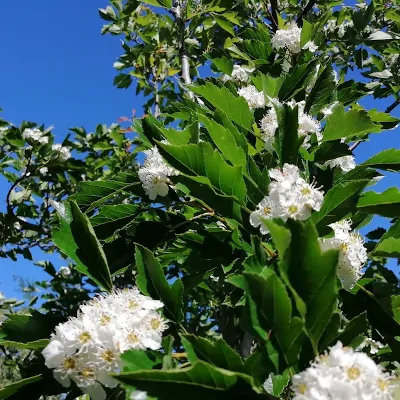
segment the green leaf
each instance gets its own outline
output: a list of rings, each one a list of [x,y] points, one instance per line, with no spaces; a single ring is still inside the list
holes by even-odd
[[[107,260],[102,247],[96,236],[94,230],[88,217],[81,212],[76,202],[70,201],[72,220],[70,224],[70,231],[73,237],[76,246],[75,251],[74,258],[78,258],[82,264],[86,266],[87,270],[87,275],[94,278],[99,285],[107,291],[111,291],[113,286]]]
[[[133,217],[136,213],[138,209],[138,206],[133,204],[121,204],[117,205],[106,205],[102,207],[98,214],[91,218],[90,221],[93,227],[100,225],[106,225],[122,219],[129,219]]]
[[[111,181],[105,181],[83,182],[79,183],[80,191],[69,198],[69,199],[77,202],[80,206],[87,207],[91,206],[86,212],[99,206],[103,203],[119,193],[126,191],[133,186],[138,184],[136,182],[134,183],[123,182],[110,180]]]
[[[357,180],[342,183],[337,183],[325,194],[322,206],[320,211],[313,214],[311,219],[316,225],[321,235],[326,235],[329,231],[327,225],[338,221],[346,216],[350,212],[355,211],[358,199],[362,191],[367,185],[369,182],[369,179]]]
[[[153,255],[151,251],[142,246],[137,244],[135,253],[136,265],[138,272],[136,283],[138,287],[144,294],[156,299],[160,299],[164,304],[166,316],[178,323],[182,321],[183,317],[182,307],[183,297],[183,286],[181,280],[179,279],[175,281],[172,287],[168,284],[161,266],[157,259]]]
[[[393,116],[387,113],[378,111],[377,109],[372,109],[368,111],[368,115],[375,124],[375,122],[381,125],[383,129],[393,129],[397,127],[400,121],[400,119]]]
[[[15,343],[17,348],[28,348],[37,349],[45,346],[48,338],[57,324],[62,322],[62,318],[57,318],[47,315],[42,314],[35,310],[31,310],[30,314],[9,314],[2,324],[0,332],[0,341],[6,345],[13,343]]]
[[[233,36],[235,35],[235,32],[231,23],[222,17],[219,17],[214,15],[214,18],[217,24],[223,29],[229,33]]]
[[[253,379],[250,376],[216,367],[203,361],[197,360],[191,367],[172,370],[159,370],[127,372],[114,376],[126,386],[132,385],[139,390],[146,390],[150,396],[156,396],[160,400],[176,399],[178,392],[180,398],[204,399],[217,400],[239,397],[252,399],[260,390],[255,388]]]
[[[305,327],[309,336],[314,349],[318,351],[318,343],[324,331],[337,307],[338,291],[337,279],[336,274],[338,255],[336,251],[324,252],[321,251],[317,231],[310,221],[300,222],[289,220],[287,224],[290,229],[290,245],[284,253],[281,253],[281,260],[280,267],[291,286],[302,300],[306,306]],[[276,239],[278,243],[282,240],[281,234]],[[271,232],[271,236],[275,241],[275,232]],[[320,267],[315,268],[316,264]]]
[[[394,149],[387,149],[377,154],[366,161],[362,164],[363,166],[376,168],[391,171],[400,171],[400,150]]]
[[[363,334],[367,331],[368,327],[367,313],[364,312],[359,315],[353,318],[346,326],[343,332],[337,337],[337,341],[341,341],[344,346],[352,346],[354,340],[358,337]]]
[[[246,156],[239,143],[236,142],[235,137],[228,129],[212,120],[205,117],[199,115],[199,121],[203,123],[213,141],[218,148],[226,158],[228,160],[234,165],[246,165]]]
[[[279,125],[278,128],[278,133],[276,139],[276,147],[281,167],[286,163],[292,164],[296,165],[299,154],[299,150],[301,142],[298,136],[298,107],[293,108],[286,104],[282,106],[277,106],[276,108]]]
[[[329,104],[336,100],[336,83],[334,77],[334,71],[331,65],[328,65],[320,74],[317,79],[311,91],[307,96],[304,111],[313,115],[317,114],[325,107]]]
[[[233,62],[230,58],[228,59],[227,57],[223,56],[224,57],[211,59],[212,62],[218,70],[230,76],[231,76],[233,69]]]
[[[271,374],[268,377],[267,381],[265,381],[264,385],[263,385],[267,392],[275,396],[280,396],[285,388],[287,387],[291,379],[291,376],[289,370],[285,370],[283,374],[279,375]]]
[[[162,143],[158,143],[161,153],[172,166],[186,174],[200,176],[208,179],[202,179],[202,183],[210,182],[212,186],[225,195],[237,197],[239,204],[244,204],[246,196],[246,189],[243,177],[243,170],[242,166],[229,166],[222,158],[220,153],[213,150],[209,143],[200,143],[197,145],[173,146]]]
[[[394,224],[390,228],[382,237],[380,241],[377,245],[373,252],[373,256],[389,257],[396,258],[400,258],[400,218],[398,218]]]
[[[27,385],[29,385],[42,379],[42,375],[34,375],[36,376],[29,377],[5,386],[1,389],[0,390],[0,400],[4,400],[17,393],[22,388]]]
[[[316,150],[314,158],[314,161],[320,163],[324,163],[329,160],[332,160],[336,158],[345,156],[353,154],[349,149],[348,145],[340,142],[340,140],[325,142],[319,145]]]
[[[292,307],[290,299],[283,283],[278,277],[273,270],[268,269],[264,271],[262,275],[246,273],[243,276],[248,287],[245,291],[247,295],[245,317],[251,325],[247,326],[246,329],[263,341],[272,340],[274,347],[279,348],[282,356],[285,360],[288,366],[296,364],[303,339],[303,322],[297,317],[292,317]]]
[[[303,24],[301,31],[301,35],[300,46],[302,47],[308,42],[314,38],[315,34],[314,29],[314,25],[304,19],[302,20]]]
[[[220,88],[207,81],[206,85],[198,86],[191,86],[192,91],[200,95],[217,109],[223,112],[235,122],[242,127],[249,131],[252,130],[253,116],[244,97],[233,95],[231,91],[225,87]]]
[[[131,75],[123,73],[121,73],[114,78],[114,85],[119,88],[125,88],[125,89],[129,88],[132,83],[132,79]]]
[[[381,131],[381,126],[373,123],[365,110],[353,110],[346,112],[344,107],[342,104],[338,104],[334,109],[333,114],[329,116],[323,133],[323,141],[329,141],[344,138],[362,138],[367,134],[373,132],[377,133]]]
[[[355,82],[354,80],[350,80],[343,83],[338,86],[337,100],[345,106],[352,104],[369,93],[370,89],[366,88],[365,84],[359,82]]]
[[[279,94],[279,100],[286,101],[295,96],[299,92],[307,87],[308,84],[311,80],[315,74],[315,69],[316,61],[306,64],[298,65],[294,67],[289,76],[287,76],[283,84],[280,89]]]
[[[123,371],[133,371],[150,370],[156,365],[160,363],[160,360],[155,357],[152,353],[142,350],[129,350],[121,354],[120,358],[123,364]]]
[[[388,189],[382,193],[377,193],[372,191],[364,193],[358,202],[357,207],[361,212],[365,212],[373,214],[377,214],[386,217],[395,217],[400,216],[400,193],[399,188],[393,187]]]
[[[195,335],[185,334],[187,335],[181,335],[183,345],[188,353],[189,360],[193,363],[200,359],[221,368],[232,371],[239,372],[244,372],[244,367],[243,362],[239,354],[226,343],[223,339],[219,339],[213,342],[205,338],[193,336]]]
[[[20,349],[28,349],[33,350],[42,349],[46,347],[49,342],[49,339],[40,339],[38,340],[25,343],[4,340],[0,339],[0,345],[2,346],[15,348]]]
[[[272,77],[268,74],[264,75],[264,74],[259,73],[255,76],[251,77],[252,81],[258,90],[264,93],[268,96],[272,98],[278,97],[279,92],[282,85],[284,81],[284,77],[278,77],[276,78]]]

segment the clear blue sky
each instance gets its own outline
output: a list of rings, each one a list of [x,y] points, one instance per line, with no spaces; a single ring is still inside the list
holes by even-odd
[[[101,36],[100,32],[103,22],[98,15],[97,9],[107,5],[107,0],[72,0],[66,1],[43,0],[39,1],[27,0],[16,0],[2,3],[2,20],[0,26],[0,49],[2,56],[0,67],[0,106],[4,111],[2,117],[17,125],[24,119],[55,126],[55,134],[61,139],[66,134],[69,127],[83,126],[90,132],[99,123],[111,124],[124,115],[129,116],[133,108],[141,111],[142,98],[137,98],[132,88],[125,90],[115,89],[112,84],[115,73],[112,64],[121,53],[118,37]],[[8,296],[19,296],[12,276],[19,275],[30,280],[47,279],[48,276],[30,262],[21,258],[18,262],[0,259],[0,290]],[[357,162],[361,162],[383,149],[400,146],[399,129],[376,135],[371,135],[371,141],[357,148]],[[380,191],[397,184],[395,174],[390,174],[372,189]],[[382,111],[391,101],[373,101],[369,99],[362,104],[368,108],[376,107]],[[62,260],[56,256],[50,257],[34,250],[34,260],[49,259],[59,266],[63,264]],[[0,177],[0,210],[4,209],[4,192],[9,188]],[[393,113],[400,118],[400,108]]]

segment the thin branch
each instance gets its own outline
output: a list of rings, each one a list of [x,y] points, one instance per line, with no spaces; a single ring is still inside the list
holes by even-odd
[[[277,0],[271,0],[271,19],[273,23],[273,29],[275,33],[278,28],[278,18],[277,14],[278,4]]]
[[[390,106],[389,105],[385,111],[385,113],[389,113],[395,109],[400,103],[400,95],[399,98],[397,98]]]
[[[33,231],[46,235],[50,232],[47,228],[30,223],[19,218],[14,212],[14,207],[11,205],[10,198],[12,191],[28,176],[31,159],[29,159],[26,169],[23,175],[14,182],[8,192],[6,198],[7,212],[12,219],[20,224],[22,228]]]
[[[156,69],[154,65],[152,68],[152,74],[153,78],[152,81],[154,89],[154,96],[155,100],[154,107],[154,117],[157,118],[160,114],[160,97],[158,89],[158,80],[156,74]]]
[[[302,11],[298,18],[297,25],[300,27],[302,27],[303,23],[303,19],[305,15],[307,15],[309,11],[311,11],[314,6],[317,2],[316,0],[310,0]]]

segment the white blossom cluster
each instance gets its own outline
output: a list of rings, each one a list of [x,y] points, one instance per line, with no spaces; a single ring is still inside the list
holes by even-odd
[[[344,172],[348,172],[356,167],[354,156],[349,155],[347,156],[339,157],[332,160],[329,160],[324,163],[325,166],[329,166],[331,168],[338,167]]]
[[[253,71],[254,73],[254,68],[247,67],[238,65],[234,65],[231,75],[223,75],[221,79],[225,82],[231,80],[232,80],[239,83],[248,83],[250,80],[250,75]]]
[[[320,356],[304,371],[293,376],[292,381],[292,389],[295,394],[294,400],[367,400],[394,400],[394,386],[392,376],[386,372],[378,365],[366,354],[362,352],[357,352],[348,347],[343,347],[342,343],[338,342],[332,347],[328,353]]]
[[[170,181],[169,176],[178,175],[178,171],[166,164],[159,152],[158,147],[154,147],[145,151],[146,158],[143,165],[138,172],[138,176],[142,184],[143,189],[148,196],[150,200],[155,200],[157,196],[165,197],[168,194]]]
[[[262,108],[266,106],[266,103],[264,93],[257,90],[255,86],[251,85],[249,85],[238,89],[238,95],[244,97],[248,104],[250,108],[256,109],[257,108]]]
[[[272,45],[275,49],[279,49],[284,48],[288,50],[293,54],[296,54],[300,52],[302,48],[301,45],[301,30],[294,21],[288,25],[287,29],[278,29],[272,39]],[[319,48],[312,41],[308,41],[303,47],[303,49],[308,49],[312,52],[314,52]]]
[[[53,370],[54,378],[65,387],[70,387],[71,380],[75,382],[80,389],[94,400],[106,400],[106,394],[102,385],[113,388],[117,385],[117,381],[108,374],[118,372],[121,368],[119,355],[128,349],[150,349],[155,350],[161,347],[162,334],[168,325],[156,310],[163,308],[163,303],[140,294],[137,288],[122,291],[118,291],[110,295],[97,297],[81,306],[77,317],[71,318],[66,322],[57,326],[48,345],[42,352],[47,367]]]
[[[285,163],[282,169],[273,169],[268,172],[273,181],[269,185],[269,193],[258,205],[256,210],[250,214],[250,222],[253,227],[260,227],[261,234],[267,234],[269,231],[265,223],[265,219],[279,218],[285,221],[290,218],[297,220],[307,220],[311,215],[312,210],[320,211],[323,199],[323,193],[312,185],[307,183],[300,175],[299,169],[297,166]]]
[[[49,140],[49,137],[45,135],[46,134],[37,128],[33,129],[26,128],[22,134],[22,137],[27,140],[31,140],[35,142],[37,142],[43,145],[43,144],[47,144]]]
[[[363,266],[367,260],[367,251],[365,247],[363,238],[357,233],[351,231],[352,220],[344,220],[328,225],[334,230],[334,237],[320,239],[321,250],[326,251],[332,249],[339,250],[338,271],[338,275],[346,289],[351,289],[362,274],[361,271]]]
[[[53,144],[52,146],[52,150],[58,153],[58,158],[62,161],[67,161],[72,156],[70,150],[69,152],[69,148],[61,145],[62,144]]]
[[[295,100],[292,100],[283,104],[288,104],[291,108],[298,106],[298,132],[299,136],[304,137],[303,147],[307,148],[310,147],[310,142],[311,134],[315,133],[318,141],[322,141],[321,127],[319,121],[315,119],[311,116],[304,112],[305,101],[296,102]],[[278,127],[278,119],[275,107],[271,107],[271,108],[264,117],[260,121],[261,134],[265,144],[265,148],[268,150],[272,150],[275,139],[275,132]],[[271,99],[271,104],[280,107],[283,105],[278,99]]]
[[[71,269],[67,266],[61,266],[59,270],[59,274],[64,278],[66,278],[70,276],[71,274]]]
[[[370,338],[366,338],[357,348],[356,350],[359,351],[361,351],[366,348],[368,349],[370,354],[373,355],[377,354],[379,351],[381,349],[385,347],[381,342],[377,341],[374,340]]]

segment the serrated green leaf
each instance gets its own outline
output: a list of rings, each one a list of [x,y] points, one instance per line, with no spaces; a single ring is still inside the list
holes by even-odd
[[[216,108],[218,110],[222,111],[235,122],[242,127],[250,131],[252,127],[253,117],[246,101],[242,96],[234,96],[230,91],[230,90],[224,87],[220,88],[207,81],[206,85],[198,86],[191,86],[192,91],[200,95]]]
[[[1,389],[0,390],[0,400],[4,400],[17,393],[22,388],[33,383],[41,380],[43,376],[39,375],[34,375],[36,376],[29,377],[5,386]]]
[[[400,171],[400,150],[394,149],[387,149],[377,154],[366,161],[362,164],[363,166],[376,168],[391,171]]]
[[[357,202],[362,191],[367,185],[369,181],[368,179],[356,180],[343,183],[337,183],[325,194],[322,206],[319,212],[313,213],[312,220],[316,225],[321,235],[327,234],[329,230],[326,225],[336,222],[343,218],[350,212],[354,211],[356,208]]]
[[[236,143],[235,136],[228,129],[212,120],[202,116],[199,116],[199,121],[203,123],[213,141],[218,148],[226,158],[228,160],[234,165],[239,165],[246,166],[246,157],[244,152],[240,146],[239,148],[239,143]]]
[[[337,338],[337,340],[342,342],[344,346],[352,346],[353,341],[359,336],[363,334],[367,331],[368,327],[367,313],[365,312],[351,319],[346,326],[344,330]]]
[[[183,287],[182,282],[178,279],[172,287],[168,284],[161,266],[157,259],[153,255],[151,251],[140,245],[136,244],[136,249],[135,256],[138,273],[136,280],[136,283],[139,289],[145,294],[155,299],[159,299],[163,302],[166,316],[176,322],[180,323],[183,318],[182,306],[183,298]]]
[[[380,241],[377,245],[373,252],[373,256],[389,257],[396,258],[400,258],[400,218],[398,218],[394,224],[390,228],[382,237]]]
[[[372,132],[377,133],[381,131],[381,126],[373,123],[365,110],[351,110],[347,112],[342,104],[338,104],[334,109],[333,114],[329,116],[323,133],[323,141],[329,141],[344,138],[362,138],[367,134]]]
[[[212,62],[218,70],[230,76],[232,74],[233,68],[233,61],[224,56],[220,58],[215,58],[211,59]]]
[[[387,217],[395,217],[400,216],[400,191],[397,187],[392,187],[381,193],[374,192],[372,191],[364,193],[357,203],[357,207],[361,212],[365,212],[369,213],[376,214]]]
[[[311,91],[307,96],[304,111],[313,115],[318,114],[322,109],[336,100],[336,84],[334,76],[334,71],[331,65],[328,65],[320,74],[317,79]]]
[[[232,371],[239,372],[244,372],[244,365],[242,360],[238,353],[227,344],[223,339],[219,339],[213,342],[205,338],[194,336],[196,335],[184,334],[186,335],[181,335],[184,346],[187,352],[188,352],[189,360],[193,363],[200,359],[221,368]]]
[[[290,230],[290,244],[284,253],[280,253],[281,258],[280,267],[291,286],[304,303],[306,307],[305,323],[305,327],[315,350],[318,350],[318,343],[324,331],[337,307],[338,291],[337,279],[336,274],[338,255],[336,251],[326,252],[322,252],[319,244],[317,231],[310,221],[300,222],[289,220],[287,224]],[[279,243],[282,241],[281,235],[277,236],[274,229],[271,233],[272,238]],[[314,265],[319,265],[319,269],[315,269]]]
[[[216,367],[203,361],[198,360],[191,367],[172,370],[157,370],[120,373],[116,378],[126,386],[132,385],[139,390],[146,390],[150,396],[157,396],[159,400],[163,400],[176,399],[177,392],[181,398],[185,398],[189,397],[194,399],[205,398],[212,400],[232,398],[239,396],[251,399],[256,396],[259,390],[255,387],[253,379],[250,376]],[[235,391],[230,391],[234,387]]]
[[[222,159],[221,154],[213,150],[209,143],[200,143],[197,145],[175,146],[159,143],[160,151],[171,165],[182,172],[189,175],[194,175],[206,178],[201,180],[206,184],[208,180],[214,188],[223,194],[236,197],[240,204],[245,204],[246,189],[243,177],[243,170],[242,166],[230,166]]]
[[[107,291],[111,291],[113,286],[107,260],[105,254],[88,217],[81,212],[76,202],[72,201],[70,203],[72,220],[69,225],[71,235],[74,241],[74,245],[70,243],[67,247],[63,241],[63,247],[59,249],[64,252],[74,260],[78,259],[87,269],[86,274],[90,277],[95,279],[96,283]],[[73,255],[66,253],[71,250],[71,246],[75,247]],[[62,231],[58,231],[58,238],[62,235]],[[70,235],[67,231],[64,240]],[[60,244],[59,240],[56,241]]]
[[[268,74],[264,75],[264,74],[259,73],[255,76],[251,77],[252,81],[258,90],[264,93],[268,96],[272,98],[278,97],[279,91],[284,81],[284,77],[278,77],[276,78],[272,77]]]
[[[156,365],[160,363],[160,359],[157,359],[151,352],[147,352],[143,350],[129,350],[122,353],[120,357],[123,365],[123,371],[137,371],[150,370]]]

